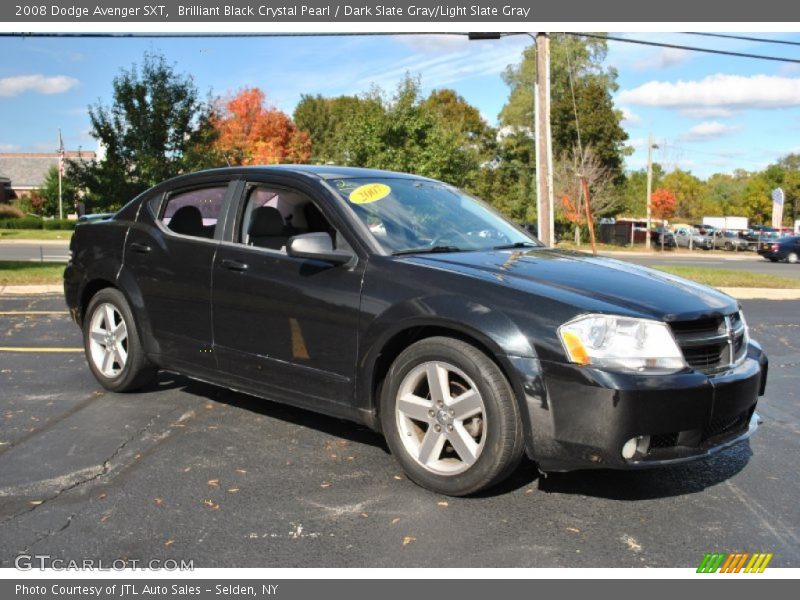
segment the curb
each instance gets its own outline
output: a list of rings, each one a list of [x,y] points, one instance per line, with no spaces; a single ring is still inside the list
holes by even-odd
[[[60,239],[47,239],[43,240],[29,239],[4,239],[0,238],[0,245],[44,245],[42,246],[52,245],[69,247],[70,242],[70,238]]]
[[[693,253],[680,254],[670,253],[635,251],[599,251],[597,256],[603,256],[620,259],[627,257],[638,258],[650,258],[668,260],[706,260],[713,259],[722,261],[743,262],[764,260],[761,256],[754,253],[747,254],[743,253],[726,255],[716,254],[711,254],[704,251],[697,251]]]
[[[736,299],[743,300],[755,299],[778,300],[800,300],[800,289],[786,289],[764,288],[745,288],[719,287],[718,290]]]
[[[0,286],[0,296],[7,295],[26,295],[63,294],[63,285],[6,285],[4,286]]]

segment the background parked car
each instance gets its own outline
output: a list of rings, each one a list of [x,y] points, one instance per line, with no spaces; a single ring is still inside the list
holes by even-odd
[[[800,236],[790,236],[767,242],[763,242],[758,249],[758,254],[774,263],[783,260],[794,264],[800,262]]]
[[[721,247],[729,251],[734,251],[747,250],[750,245],[747,240],[743,239],[738,232],[732,231],[721,231],[716,243],[717,247]]]
[[[699,233],[694,227],[680,227],[675,230],[674,234],[678,246],[682,247],[701,248],[705,250],[710,250],[712,247],[712,239]]]
[[[770,227],[762,225],[755,225],[743,235],[747,241],[756,242],[760,242],[766,239],[777,237],[777,231]]]
[[[702,235],[707,236],[713,236],[716,232],[721,231],[714,226],[707,224],[697,223],[692,226]]]
[[[78,223],[83,223],[99,221],[110,219],[114,216],[114,213],[96,213],[92,214],[87,214],[80,216],[77,220]]]

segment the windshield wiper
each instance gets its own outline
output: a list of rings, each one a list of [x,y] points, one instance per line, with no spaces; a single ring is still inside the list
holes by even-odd
[[[394,255],[398,255],[432,253],[438,253],[457,252],[464,251],[464,249],[455,246],[447,245],[439,245],[437,246],[416,248],[396,251],[391,254]]]
[[[529,242],[525,241],[526,242],[518,242],[507,244],[495,246],[492,248],[495,250],[514,249],[518,248],[535,247],[539,247],[541,246],[533,242]]]

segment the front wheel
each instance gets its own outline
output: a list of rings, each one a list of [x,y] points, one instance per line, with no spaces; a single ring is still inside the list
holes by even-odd
[[[788,263],[794,264],[798,263],[799,257],[798,259],[798,254],[794,252],[790,252],[787,257],[786,259]]]
[[[516,467],[523,453],[524,441],[518,408],[510,385],[497,365],[477,348],[460,340],[444,337],[431,337],[410,346],[399,355],[389,370],[381,398],[381,423],[389,447],[410,478],[420,485],[436,492],[457,496],[471,494],[500,482]]]
[[[112,288],[104,288],[91,298],[85,314],[83,326],[85,354],[90,368],[95,377],[102,386],[112,391],[119,392],[131,391],[145,386],[155,378],[157,369],[145,356],[131,310],[124,296],[119,290]]]

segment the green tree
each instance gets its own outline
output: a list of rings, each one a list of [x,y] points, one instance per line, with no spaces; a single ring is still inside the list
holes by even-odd
[[[480,171],[480,176],[474,190],[476,194],[510,218],[520,223],[533,223],[536,219],[536,205],[533,201],[536,194],[535,183],[535,172],[531,167],[535,161],[534,141],[528,131],[519,129],[503,131],[497,142],[495,159],[483,165]]]
[[[383,113],[383,108],[379,99],[374,94],[362,97],[352,96],[341,96],[333,98],[327,98],[320,95],[303,95],[293,114],[293,120],[299,129],[308,133],[312,141],[312,162],[320,164],[330,163],[339,164],[348,164],[348,158],[345,153],[343,143],[354,120],[358,118],[380,118]]]
[[[714,174],[705,181],[704,206],[715,212],[705,212],[709,216],[737,216],[733,208],[743,193],[750,177],[749,173],[739,170],[732,174],[722,173]]]
[[[622,198],[620,205],[620,212],[632,217],[641,217],[646,215],[647,177],[647,173],[646,169],[640,169],[629,173],[619,192]],[[659,187],[664,176],[664,171],[662,166],[657,163],[653,163],[652,168],[652,189],[655,190]]]
[[[794,153],[783,157],[774,164],[769,165],[764,172],[765,179],[773,190],[779,186],[785,193],[783,224],[788,226],[793,225],[794,214],[800,211],[800,154]]]
[[[59,175],[57,166],[53,166],[48,171],[41,187],[37,191],[42,203],[38,203],[33,207],[38,215],[59,217]],[[74,211],[74,203],[77,197],[77,189],[70,177],[62,176],[61,189],[62,203],[64,216]]]
[[[773,188],[768,178],[762,173],[758,173],[749,178],[741,193],[728,207],[732,215],[747,217],[751,224],[767,224],[771,223],[772,207],[771,192]]]
[[[419,81],[408,76],[398,87],[394,95],[390,97],[377,88],[361,100],[367,103],[368,110],[359,110],[343,129],[339,143],[345,164],[413,173],[438,179],[463,187],[469,183],[478,167],[477,157],[461,133],[447,124],[422,102],[419,91]]]
[[[703,216],[703,207],[701,201],[703,194],[703,184],[701,180],[689,172],[680,169],[676,169],[664,176],[659,185],[673,193],[676,199],[675,213],[676,217],[693,220],[697,220]]]
[[[95,208],[108,209],[119,207],[140,192],[165,179],[201,167],[219,163],[216,156],[200,151],[214,135],[209,129],[209,104],[201,101],[191,76],[179,73],[160,54],[146,53],[141,65],[122,70],[112,83],[113,99],[109,106],[100,101],[89,107],[91,135],[103,145],[106,155],[104,160],[93,162],[71,161],[69,170],[80,186],[86,189]]]
[[[628,137],[621,125],[622,112],[614,108],[612,94],[618,89],[616,69],[603,67],[607,51],[606,40],[584,39],[562,34],[553,34],[551,38],[551,118],[554,156],[570,153],[578,143],[578,128],[576,124],[576,111],[580,130],[580,140],[583,145],[591,146],[604,167],[610,171],[618,184],[624,180],[623,157],[628,151],[624,144]],[[502,125],[531,129],[533,122],[533,94],[536,65],[536,46],[530,46],[524,51],[521,63],[506,68],[504,79],[511,89],[509,98],[500,115]]]

